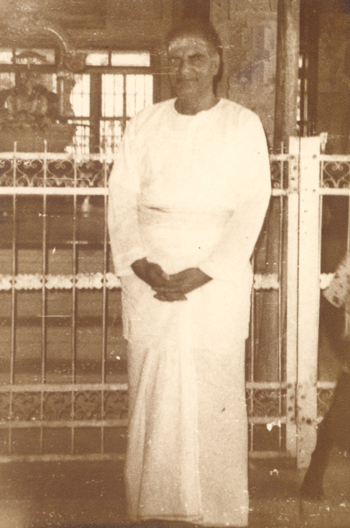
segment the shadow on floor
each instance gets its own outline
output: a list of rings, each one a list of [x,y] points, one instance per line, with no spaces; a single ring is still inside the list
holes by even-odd
[[[53,463],[12,463],[0,465],[0,528],[114,528],[128,525],[125,507],[125,496],[123,480],[123,468],[121,462],[71,462]],[[250,519],[249,528],[297,528],[301,527],[324,528],[350,528],[350,459],[338,452],[334,451],[325,478],[325,499],[320,502],[299,502],[299,488],[304,472],[297,471],[294,462],[280,460],[252,461],[250,469]],[[168,528],[165,522],[161,527],[156,523],[153,528]],[[179,523],[175,523],[171,528],[180,528]]]

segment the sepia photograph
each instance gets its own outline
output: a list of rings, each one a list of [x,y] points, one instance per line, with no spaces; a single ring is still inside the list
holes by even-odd
[[[350,0],[0,0],[0,528],[350,528]]]

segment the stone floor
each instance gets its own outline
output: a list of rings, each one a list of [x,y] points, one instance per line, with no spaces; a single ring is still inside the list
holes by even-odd
[[[46,463],[12,463],[0,465],[0,528],[66,528],[116,528],[127,524],[122,473],[122,464],[117,462],[80,462]],[[282,528],[286,527],[341,528],[350,528],[350,460],[341,453],[334,451],[325,477],[325,499],[320,502],[300,502],[298,497],[299,487],[304,472],[297,471],[293,463],[279,460],[253,461],[250,468],[250,517],[249,528]]]

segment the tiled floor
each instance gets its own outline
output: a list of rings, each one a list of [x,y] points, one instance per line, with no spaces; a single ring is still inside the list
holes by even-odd
[[[91,528],[104,527],[113,528],[127,524],[121,463],[72,462],[68,463],[29,463],[5,464],[0,467],[0,528],[26,528],[57,527]],[[274,460],[252,462],[250,470],[250,495],[251,499],[250,528],[297,528],[301,527],[324,528],[350,528],[350,459],[335,451],[332,456],[325,480],[325,500],[317,503],[299,501],[298,492],[303,473],[296,470],[294,464]]]

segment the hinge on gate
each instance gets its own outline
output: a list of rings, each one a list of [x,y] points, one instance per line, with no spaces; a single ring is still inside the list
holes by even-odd
[[[296,383],[288,383],[287,386],[287,408],[286,410],[287,420],[291,421],[296,423],[297,419],[297,416],[298,412],[296,399],[297,391],[297,387]]]
[[[299,168],[298,164],[299,164],[298,156],[292,153],[289,157],[289,162],[288,183],[288,188],[289,192],[294,193],[298,192],[299,182]]]
[[[289,382],[291,383],[287,383],[286,404],[286,444],[287,452],[291,455],[289,456],[295,457],[297,453],[297,439],[296,435],[297,413],[297,403],[296,396],[297,392],[296,383]]]

